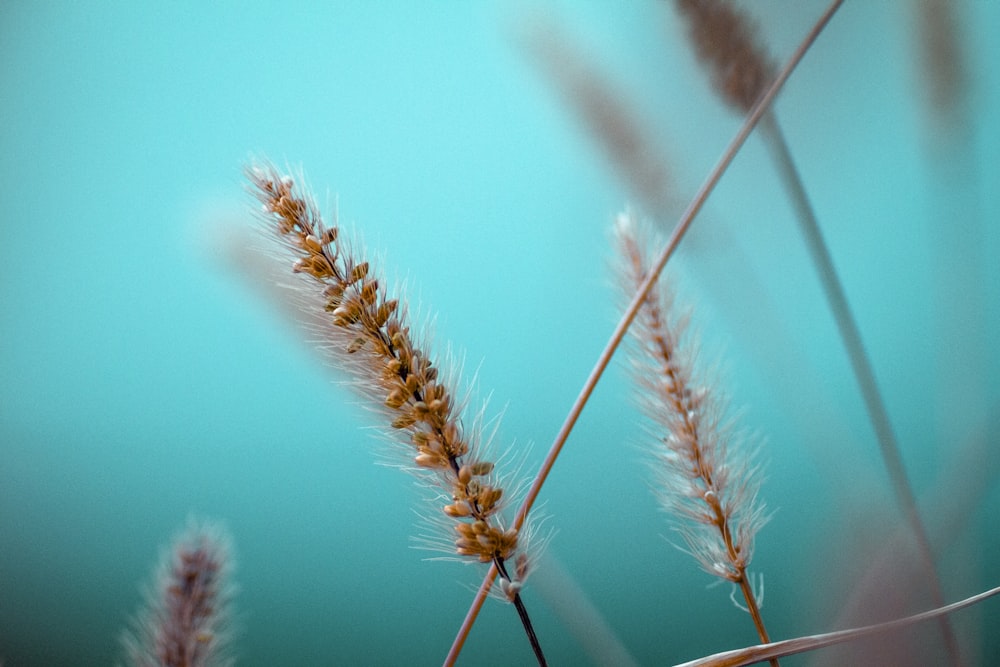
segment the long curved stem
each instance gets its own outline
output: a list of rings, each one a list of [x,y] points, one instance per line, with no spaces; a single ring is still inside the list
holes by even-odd
[[[515,518],[514,528],[521,528],[559,454],[589,398],[645,299],[649,291],[712,191],[800,61],[840,6],[844,0],[833,0],[788,61],[772,84],[751,111],[679,221],[667,243],[623,315],[569,412]],[[444,662],[446,666],[454,665],[497,574],[496,567],[492,565],[475,597]]]
[[[1000,586],[951,604],[907,617],[877,624],[822,634],[802,637],[719,653],[681,664],[674,667],[742,667],[766,660],[794,655],[864,638],[873,635],[891,632],[925,621],[941,617],[979,603],[1000,593]]]
[[[790,149],[774,114],[769,112],[762,121],[761,128],[788,194],[842,340],[863,399],[897,500],[916,540],[918,552],[935,607],[944,606],[944,596],[927,530],[920,515],[913,490],[906,471],[898,442],[858,326],[799,172],[794,163]],[[961,665],[959,646],[949,619],[943,615],[938,621],[953,665]]]

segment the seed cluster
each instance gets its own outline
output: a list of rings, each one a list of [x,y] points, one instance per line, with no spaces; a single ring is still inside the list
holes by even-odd
[[[387,414],[392,428],[413,450],[413,463],[420,469],[434,473],[436,482],[446,488],[453,501],[442,508],[447,516],[456,519],[454,545],[456,554],[496,562],[503,578],[503,562],[514,554],[519,539],[516,529],[503,529],[498,512],[503,491],[491,481],[494,463],[477,459],[474,443],[465,436],[460,419],[460,407],[432,361],[415,342],[405,321],[405,310],[396,299],[389,299],[367,263],[356,258],[342,241],[336,226],[326,228],[312,201],[294,191],[293,180],[281,176],[271,167],[255,167],[247,172],[256,196],[263,204],[267,220],[297,257],[293,271],[312,277],[322,289],[325,310],[329,315],[329,341],[334,355],[354,375],[358,386]]]
[[[659,500],[667,512],[671,514],[690,551],[708,573],[738,584],[747,580],[755,534],[766,521],[765,508],[757,497],[760,481],[752,458],[753,450],[723,421],[724,401],[720,388],[695,381],[692,354],[682,343],[685,322],[671,316],[669,292],[665,294],[654,286],[638,315],[633,330],[634,343],[629,352],[641,393],[642,407],[663,434],[659,439],[657,474],[660,484]],[[648,264],[643,250],[649,246],[638,223],[629,212],[618,217],[616,228],[625,293],[630,295],[643,280]]]
[[[157,655],[163,665],[189,665],[200,664],[212,652],[216,634],[213,627],[217,624],[220,571],[222,566],[212,544],[207,542],[181,546],[176,553],[171,580],[163,594],[170,622],[163,623],[157,636]]]
[[[728,0],[676,0],[676,4],[681,13],[687,20],[692,43],[700,60],[710,69],[713,83],[718,93],[730,105],[743,113],[749,112],[775,78],[776,67],[762,45],[758,42],[752,22]]]
[[[138,667],[157,667],[172,666],[198,667],[232,664],[229,652],[232,591],[228,584],[231,559],[227,533],[218,525],[191,520],[185,532],[177,538],[158,566],[155,583],[151,587],[146,608],[135,619],[134,626],[121,637],[129,664]]]

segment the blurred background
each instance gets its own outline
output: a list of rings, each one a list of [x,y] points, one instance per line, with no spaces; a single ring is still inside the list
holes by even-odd
[[[386,451],[366,413],[309,345],[261,278],[256,227],[241,170],[253,155],[306,172],[323,208],[357,230],[391,279],[405,280],[414,311],[434,320],[434,347],[459,351],[492,413],[505,412],[499,438],[517,451],[530,447],[523,475],[533,475],[622,310],[609,273],[611,220],[629,203],[668,231],[740,124],[717,99],[688,47],[683,25],[669,3],[460,2],[220,3],[12,2],[0,5],[0,660],[7,666],[112,664],[120,659],[119,636],[137,610],[160,553],[191,515],[224,521],[235,544],[235,655],[240,665],[437,664],[444,658],[484,571],[476,565],[430,562],[412,543],[424,505],[411,477],[378,463]],[[776,107],[864,335],[934,541],[948,602],[998,584],[996,404],[1000,394],[998,234],[1000,4],[975,0],[954,3],[953,66],[930,66],[920,2],[852,2],[843,7],[790,80]],[[758,538],[753,570],[765,575],[764,617],[775,639],[845,627],[865,594],[896,599],[905,614],[931,607],[905,542],[891,541],[901,521],[848,363],[769,154],[755,135],[734,163],[667,270],[697,329],[702,358],[761,447],[768,477],[761,495],[775,514]],[[602,663],[578,626],[586,600],[638,664],[668,664],[756,642],[751,623],[677,544],[649,489],[641,427],[620,362],[601,382],[540,497],[554,537],[524,596],[551,664]],[[649,211],[579,114],[547,43],[601,74],[670,176],[669,203]],[[473,631],[460,664],[531,664],[531,653],[513,609],[491,601]],[[820,1],[762,0],[746,4],[776,60],[784,61],[826,6]],[[1000,604],[993,601],[955,617],[971,664],[998,664]]]

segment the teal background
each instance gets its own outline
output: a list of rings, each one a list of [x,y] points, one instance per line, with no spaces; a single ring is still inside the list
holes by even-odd
[[[405,279],[417,314],[434,318],[434,348],[459,350],[494,412],[505,411],[500,438],[518,451],[532,444],[523,474],[534,472],[617,320],[619,309],[607,270],[609,222],[632,196],[520,41],[528,21],[554,20],[615,82],[669,160],[680,200],[689,199],[739,125],[706,86],[672,10],[654,3],[218,3],[12,2],[0,5],[0,659],[6,666],[111,664],[121,657],[117,639],[136,609],[161,549],[191,514],[224,520],[233,536],[236,558],[235,654],[240,665],[437,664],[448,650],[483,570],[431,561],[412,548],[423,504],[410,476],[378,463],[387,451],[364,412],[260,286],[244,248],[259,245],[241,171],[252,155],[305,170],[324,208],[355,226],[391,277]],[[997,158],[1000,5],[984,0],[962,4],[971,86],[968,133],[955,147],[930,137],[912,2],[847,2],[794,75],[776,106],[865,336],[917,491],[929,517],[947,517],[947,502],[966,504],[936,535],[949,601],[997,585],[996,435],[980,451],[967,446],[1000,397]],[[673,261],[680,300],[692,308],[705,362],[720,362],[720,377],[746,429],[761,435],[768,479],[761,494],[776,514],[759,536],[753,569],[766,574],[765,618],[774,637],[833,630],[837,608],[898,518],[850,370],[763,142],[752,136]],[[749,621],[671,539],[648,486],[639,427],[621,363],[604,378],[541,495],[553,536],[546,554],[573,579],[640,664],[669,664],[755,641]],[[493,601],[473,630],[461,664],[531,664],[531,655],[513,610]],[[551,665],[579,664],[588,658],[556,609],[565,584],[544,593],[545,562],[524,594]],[[751,3],[772,51],[784,60],[822,10],[823,1]],[[960,616],[977,662],[998,665],[997,601]]]

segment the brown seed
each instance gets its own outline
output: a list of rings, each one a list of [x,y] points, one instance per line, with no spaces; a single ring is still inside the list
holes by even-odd
[[[472,464],[472,475],[481,476],[489,474],[493,470],[494,466],[493,462],[483,461]]]
[[[457,427],[453,422],[449,422],[442,430],[442,435],[444,442],[447,447],[450,447],[460,442],[460,435]]]
[[[402,388],[397,388],[392,390],[385,400],[385,405],[390,408],[397,409],[403,405],[409,399],[409,393]]]
[[[469,484],[474,474],[470,465],[462,465],[458,472],[458,480],[460,484],[464,486]]]
[[[332,227],[325,230],[322,235],[322,245],[328,245],[335,242],[337,238],[338,234],[338,227]]]
[[[361,300],[366,304],[374,304],[377,296],[378,286],[377,280],[365,281],[361,291]]]
[[[402,363],[399,359],[393,358],[386,362],[383,371],[383,377],[386,379],[393,379],[398,378]]]
[[[492,511],[501,497],[503,492],[500,488],[484,487],[477,495],[477,502],[480,508],[483,513],[488,513]]]
[[[408,428],[417,422],[417,418],[410,410],[399,415],[391,421],[391,426],[396,429]]]
[[[380,328],[385,325],[386,322],[395,310],[397,301],[388,301],[379,306],[374,319],[376,326]]]
[[[470,505],[465,500],[460,500],[444,507],[444,512],[450,516],[458,518],[470,516],[472,512]]]
[[[421,467],[434,468],[442,468],[447,465],[446,460],[442,461],[441,457],[425,453],[421,453],[416,456],[414,460],[417,465]]]
[[[369,268],[368,262],[363,262],[358,264],[352,269],[350,279],[348,282],[352,284],[357,282],[362,279],[367,275]]]
[[[313,254],[318,254],[322,252],[322,247],[318,239],[310,233],[302,237],[302,245],[304,249]]]

